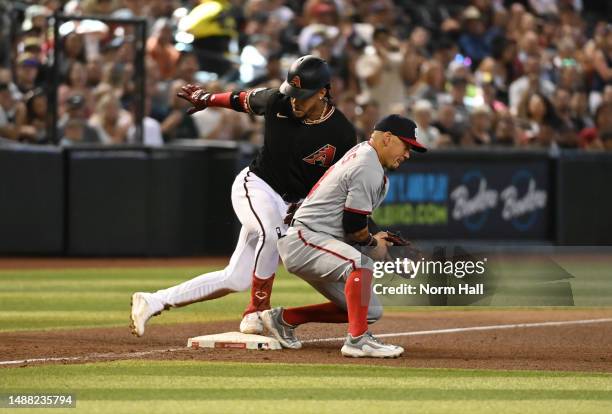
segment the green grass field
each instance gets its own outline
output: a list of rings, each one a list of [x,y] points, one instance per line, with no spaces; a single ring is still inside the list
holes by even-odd
[[[112,326],[126,326],[129,316],[130,295],[136,291],[153,291],[171,286],[213,269],[185,268],[88,269],[0,271],[0,331]],[[162,317],[154,318],[151,323],[171,324],[181,322],[204,322],[218,320],[230,320],[239,318],[248,299],[248,293],[242,292],[218,300],[195,304],[184,308],[177,312],[165,312]],[[320,295],[304,282],[279,270],[274,290],[274,300],[289,306],[320,301]]]
[[[132,413],[136,412],[159,413],[272,413],[277,412],[325,414],[343,412],[366,413],[442,413],[455,412],[478,413],[609,413],[612,406],[612,377],[604,374],[475,371],[465,370],[404,369],[370,366],[255,364],[129,361],[100,364],[49,366],[28,369],[14,368],[3,370],[0,382],[4,393],[50,392],[75,394],[77,402],[77,411],[92,413]],[[68,409],[58,411],[75,412]]]
[[[374,361],[364,361],[362,365],[309,365],[213,363],[189,361],[120,361],[77,365],[52,365],[0,369],[0,393],[71,393],[77,396],[77,409],[56,410],[52,412],[123,413],[301,413],[450,413],[612,413],[612,374],[581,373],[451,370],[377,367]],[[133,291],[163,288],[204,272],[203,268],[167,268],[163,269],[92,269],[0,271],[0,332],[37,329],[67,329],[79,327],[127,326],[130,295]],[[247,298],[243,292],[212,302],[196,304],[175,312],[166,312],[151,323],[166,324],[230,319],[237,320]],[[286,306],[320,301],[320,296],[305,283],[280,271],[277,275],[273,300]],[[39,409],[22,409],[16,412],[40,412]]]

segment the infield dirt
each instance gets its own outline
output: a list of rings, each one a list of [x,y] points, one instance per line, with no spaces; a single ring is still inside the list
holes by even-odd
[[[126,359],[233,361],[283,363],[372,364],[402,367],[489,369],[554,370],[601,372],[612,372],[612,322],[583,325],[546,326],[387,338],[388,342],[404,346],[407,351],[401,358],[393,360],[371,360],[342,358],[339,351],[340,342],[307,343],[302,350],[262,351],[199,349],[176,349],[186,346],[187,338],[200,335],[238,330],[239,317],[234,321],[175,325],[150,324],[143,338],[132,337],[127,326],[120,328],[104,328],[14,332],[0,333],[0,360],[22,360],[38,358],[79,358],[54,363],[79,363]],[[588,310],[498,310],[438,311],[402,313],[389,313],[371,328],[374,333],[396,333],[491,325],[612,318],[612,309]],[[298,328],[297,333],[301,339],[339,337],[344,335],[345,325],[312,324]],[[130,355],[139,352],[157,351],[146,355]],[[129,319],[129,308],[126,307],[126,320]],[[25,362],[22,366],[31,365],[35,362]]]

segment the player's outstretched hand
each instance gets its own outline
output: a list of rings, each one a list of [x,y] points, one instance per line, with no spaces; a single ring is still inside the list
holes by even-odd
[[[190,115],[196,112],[206,109],[208,105],[211,94],[199,86],[192,84],[189,84],[182,86],[180,92],[177,93],[177,96],[190,102],[193,107],[186,112]]]

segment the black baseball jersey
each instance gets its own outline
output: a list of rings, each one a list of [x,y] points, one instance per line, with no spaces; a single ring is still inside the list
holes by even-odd
[[[287,201],[297,201],[306,197],[312,187],[332,164],[338,160],[351,148],[356,144],[356,133],[354,128],[344,115],[335,107],[318,123],[307,124],[294,116],[289,97],[282,94],[276,89],[255,89],[247,93],[245,105],[248,112],[265,116],[265,126],[264,145],[250,166],[250,170],[268,184]]]

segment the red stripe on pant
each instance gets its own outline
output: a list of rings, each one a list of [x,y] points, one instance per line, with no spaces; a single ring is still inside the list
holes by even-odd
[[[331,254],[336,257],[346,261],[350,262],[353,269],[356,270],[357,268],[354,260],[351,259],[343,256],[340,254],[326,248],[316,245],[305,240],[305,238],[304,238],[301,230],[298,230],[298,236],[305,246],[308,246],[321,251]]]

